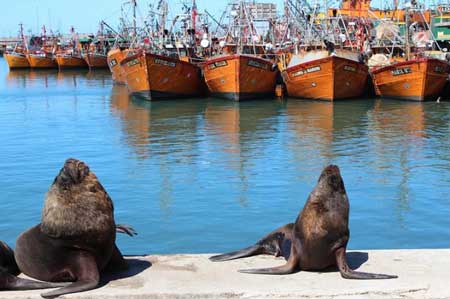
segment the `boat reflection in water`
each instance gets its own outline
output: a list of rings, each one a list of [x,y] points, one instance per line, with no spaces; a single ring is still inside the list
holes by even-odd
[[[274,135],[278,129],[279,116],[283,105],[281,102],[272,100],[241,102],[214,100],[209,100],[205,112],[205,141],[210,149],[209,162],[222,170],[226,174],[230,198],[234,198],[241,205],[247,205],[249,190],[256,187],[269,176],[282,173],[280,169],[272,169],[271,163],[267,160],[265,172],[258,169],[257,162],[264,154],[272,149]],[[224,179],[219,177],[215,180]]]
[[[198,137],[205,107],[205,101],[201,99],[190,99],[174,100],[169,102],[161,101],[150,102],[138,97],[129,96],[127,87],[123,85],[113,85],[111,95],[111,112],[120,118],[125,141],[134,151],[136,158],[143,166],[138,165],[140,176],[147,177],[150,181],[148,186],[156,183],[161,186],[158,196],[160,208],[168,217],[176,192],[187,193],[191,182],[198,182],[198,173],[192,170],[192,166],[197,164],[200,150],[200,141]],[[156,168],[148,168],[146,163],[156,164]],[[139,190],[151,194],[155,190]]]
[[[361,155],[365,149],[361,144],[361,139],[365,138],[366,132],[365,128],[367,124],[367,112],[373,107],[373,101],[363,101],[356,99],[343,102],[301,101],[292,100],[287,102],[286,109],[288,131],[296,133],[287,143],[287,151],[291,152],[296,165],[302,168],[297,170],[300,176],[308,180],[312,179],[310,176],[312,170],[320,172],[322,166],[327,164],[336,163],[336,157],[344,156],[348,157]],[[321,164],[316,162],[321,160]]]
[[[424,137],[426,137],[425,126],[425,115],[424,104],[412,102],[413,101],[400,103],[396,100],[390,99],[390,101],[376,100],[373,111],[370,115],[375,120],[371,123],[376,127],[373,128],[375,137],[387,140],[382,140],[381,144],[388,144],[390,138],[395,137],[400,138],[405,142],[409,143],[412,139],[416,141],[422,142]],[[421,144],[415,144],[413,146],[415,147]]]
[[[426,114],[426,108],[427,103],[419,102],[408,102],[390,99],[388,100],[377,100],[372,111],[368,114],[369,120],[368,134],[371,136],[372,152],[373,158],[371,158],[374,167],[384,173],[384,178],[379,178],[386,188],[393,188],[395,197],[397,222],[405,224],[405,216],[411,208],[411,200],[415,199],[414,194],[418,194],[414,189],[421,189],[426,190],[431,182],[417,177],[417,171],[414,171],[418,163],[423,165],[423,161],[433,161],[432,156],[428,156],[426,147],[426,143],[428,138],[427,129],[427,122],[431,116]],[[432,120],[430,127],[434,122]],[[428,103],[434,105],[434,103]]]
[[[135,148],[140,158],[153,157],[158,154],[164,157],[167,155],[176,155],[191,152],[197,152],[194,148],[197,144],[197,135],[200,122],[206,103],[201,99],[191,99],[175,100],[168,103],[163,101],[149,102],[139,97],[129,96],[127,87],[123,85],[113,85],[111,95],[111,111],[123,120],[122,127],[127,136],[128,144]],[[184,157],[189,160],[195,157]]]
[[[17,87],[28,87],[49,88],[55,82],[57,75],[57,70],[47,69],[38,70],[26,69],[15,69],[9,71],[6,77],[7,85],[12,88]]]
[[[140,107],[132,103],[126,85],[113,85],[111,92],[111,112],[122,120],[123,132],[124,130],[127,141],[127,144],[131,145],[136,151],[137,155],[140,159],[145,159],[149,157],[148,152],[150,120],[150,115],[148,110],[142,107]]]
[[[41,69],[37,70],[29,69],[17,69],[9,71],[6,77],[7,85],[12,88],[16,87],[23,88],[30,88],[45,89],[59,87],[65,88],[69,87],[75,89],[79,87],[88,87],[92,89],[96,89],[100,87],[104,87],[110,85],[111,80],[111,76],[108,70],[97,70],[94,72],[90,72],[82,70],[74,70],[68,69],[63,72],[59,72],[55,69]]]

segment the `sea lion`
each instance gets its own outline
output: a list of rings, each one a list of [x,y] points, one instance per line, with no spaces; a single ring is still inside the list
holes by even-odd
[[[127,264],[121,253],[115,244],[116,230],[120,232],[131,233],[129,227],[115,224],[113,212],[113,202],[95,175],[84,162],[74,159],[68,159],[54,181],[46,195],[41,223],[20,235],[16,242],[15,257],[18,265],[22,272],[29,276],[40,280],[54,282],[72,282],[70,285],[41,295],[46,298],[94,289],[98,285],[101,271],[106,269],[114,271],[127,269]]]
[[[303,209],[293,224],[289,224],[273,232],[252,246],[239,251],[211,257],[210,261],[223,261],[260,254],[283,255],[287,261],[286,265],[271,268],[239,270],[244,273],[267,274],[288,274],[303,270],[311,271],[322,270],[332,266],[337,266],[343,278],[352,279],[386,279],[397,278],[397,276],[391,275],[367,273],[354,271],[348,266],[346,258],[346,248],[349,238],[348,220],[349,216],[349,204],[343,181],[338,166],[330,165],[323,170],[316,186],[310,194]],[[287,244],[289,249],[285,249]]]
[[[67,285],[66,283],[53,283],[37,281],[16,277],[21,273],[14,258],[14,253],[12,249],[4,242],[0,241],[0,290],[25,290],[40,289],[61,287]]]

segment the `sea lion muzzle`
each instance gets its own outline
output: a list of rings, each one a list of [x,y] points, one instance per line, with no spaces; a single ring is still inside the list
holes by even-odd
[[[80,184],[89,173],[90,171],[88,166],[83,162],[69,157],[66,161],[63,167],[58,175],[55,179],[54,183],[55,183],[64,187],[68,187],[72,185]]]

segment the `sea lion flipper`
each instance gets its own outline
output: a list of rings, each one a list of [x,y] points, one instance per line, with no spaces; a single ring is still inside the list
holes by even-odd
[[[116,224],[116,231],[117,233],[121,233],[126,234],[132,237],[136,235],[137,235],[137,233],[134,229],[134,228],[128,225],[124,224]]]
[[[271,268],[249,269],[238,270],[238,272],[244,273],[255,274],[261,274],[280,275],[295,273],[298,269],[299,264],[300,254],[296,254],[301,251],[301,244],[297,243],[298,245],[292,242],[290,253],[291,253],[288,260],[286,264],[281,266]]]
[[[228,253],[223,254],[210,257],[209,260],[214,262],[225,261],[241,258],[246,257],[248,257],[260,254],[264,251],[263,250],[262,246],[258,245],[254,245],[240,250]]]
[[[106,272],[122,271],[126,271],[129,268],[127,260],[125,259],[117,246],[118,245],[114,245],[114,248],[110,259],[105,269]]]
[[[277,267],[269,268],[251,269],[247,269],[239,270],[237,271],[243,273],[256,274],[264,274],[277,275],[290,274],[296,272],[297,268],[297,263],[293,260],[295,259],[290,259],[285,265]]]
[[[32,290],[39,289],[54,288],[67,286],[70,283],[57,283],[38,281],[17,277],[11,274],[2,271],[0,274],[0,289],[5,290]]]
[[[336,254],[336,262],[342,277],[346,279],[389,279],[398,278],[398,276],[394,275],[381,274],[361,272],[355,271],[350,268],[347,263],[346,258],[346,248],[342,247],[337,250],[336,251],[335,256]]]
[[[42,298],[53,298],[64,295],[74,293],[91,290],[97,287],[98,283],[98,281],[85,281],[79,280],[79,281],[72,283],[69,285],[65,287],[56,290],[41,294]]]
[[[52,298],[67,294],[85,291],[91,290],[97,287],[99,283],[100,279],[100,275],[98,269],[95,259],[91,254],[83,253],[78,256],[78,260],[79,266],[76,273],[74,273],[77,278],[77,281],[72,283],[69,285],[59,289],[45,293],[41,294],[42,297],[47,298]]]

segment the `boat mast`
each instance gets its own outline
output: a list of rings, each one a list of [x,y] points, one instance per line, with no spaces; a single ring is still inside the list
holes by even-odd
[[[410,60],[410,45],[409,34],[410,36],[409,27],[409,8],[406,8],[405,11],[405,49],[406,59],[407,61]]]
[[[196,33],[196,26],[197,10],[196,1],[194,0],[192,2],[191,14],[192,22],[191,20],[192,28],[194,31],[194,37]]]
[[[244,16],[242,15],[244,14],[243,9],[244,3],[243,1],[239,1],[239,5],[238,24],[238,28],[239,32],[238,41],[238,50],[237,48],[238,53],[236,54],[242,54],[243,50],[243,33],[242,28],[243,24],[242,21]]]
[[[137,32],[136,15],[136,7],[137,5],[136,0],[132,0],[133,14],[133,30],[134,36],[136,39]]]
[[[24,45],[26,50],[28,51],[28,47],[23,31],[23,23],[20,23],[19,25],[20,29],[19,31],[20,37]]]

